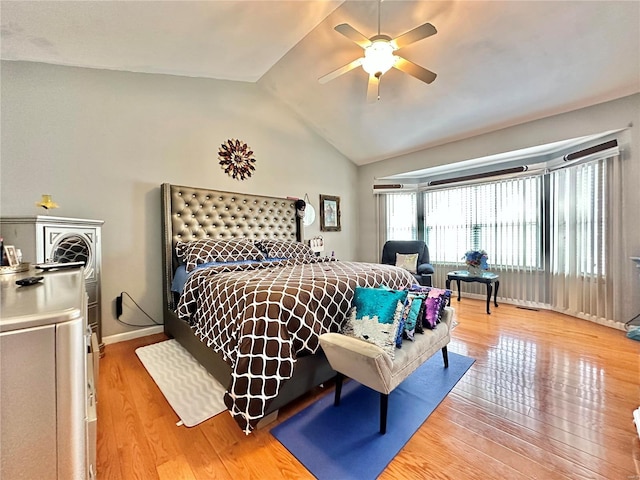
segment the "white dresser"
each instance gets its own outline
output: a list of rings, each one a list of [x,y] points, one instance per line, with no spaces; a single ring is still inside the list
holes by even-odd
[[[24,479],[48,479],[69,480],[95,478],[96,439],[96,387],[98,354],[92,355],[98,345],[87,324],[87,299],[83,269],[75,268],[44,273],[29,272],[18,274],[0,275],[0,426],[0,476],[1,480]],[[33,286],[19,287],[15,284],[16,279],[41,274],[45,280]]]
[[[100,220],[83,219],[42,215],[37,216],[9,217],[0,217],[0,234],[4,239],[5,245],[13,245],[21,250],[23,254],[23,261],[33,263],[58,262],[70,262],[81,261],[85,263],[85,278],[86,288],[89,296],[88,313],[88,322],[92,329],[96,332],[101,352],[105,349],[102,340],[101,309],[101,227],[104,222]]]

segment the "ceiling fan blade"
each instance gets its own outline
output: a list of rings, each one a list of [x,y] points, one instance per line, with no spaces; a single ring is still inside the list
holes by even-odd
[[[367,103],[375,103],[379,98],[379,87],[380,77],[374,74],[369,75],[369,80],[367,90]]]
[[[344,23],[344,24],[337,25],[334,29],[357,44],[364,49],[373,43],[366,37],[348,24]]]
[[[421,40],[437,33],[436,29],[431,23],[426,23],[405,33],[394,39],[390,42],[394,49],[399,49],[409,45],[417,41]]]
[[[394,69],[395,68],[402,71],[428,84],[432,83],[436,78],[437,74],[426,69],[405,59],[399,56],[398,59],[394,65]]]
[[[359,58],[331,72],[319,78],[319,83],[324,84],[336,78],[341,75],[350,71],[360,66],[363,58]]]

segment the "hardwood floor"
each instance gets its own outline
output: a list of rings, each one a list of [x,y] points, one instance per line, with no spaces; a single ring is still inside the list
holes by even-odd
[[[453,331],[449,350],[473,357],[477,361],[381,475],[381,479],[609,479],[640,480],[640,447],[631,412],[640,406],[640,343],[626,338],[623,332],[547,311],[530,311],[503,304],[486,316],[483,301],[464,299],[459,303],[453,300],[458,325]],[[107,346],[105,356],[101,359],[98,404],[98,479],[299,479],[314,478],[269,432],[269,428],[333,389],[331,385],[320,388],[281,411],[278,421],[246,437],[226,412],[192,428],[175,426],[178,419],[142,366],[134,352],[137,347],[165,339],[161,334]]]

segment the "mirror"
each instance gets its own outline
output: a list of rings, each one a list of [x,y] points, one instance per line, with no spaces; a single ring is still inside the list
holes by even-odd
[[[312,225],[315,220],[316,216],[315,210],[307,201],[303,221],[304,226],[308,226]]]

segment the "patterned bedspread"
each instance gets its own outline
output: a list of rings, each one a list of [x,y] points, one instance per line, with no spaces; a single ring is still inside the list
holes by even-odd
[[[248,434],[263,416],[269,404],[277,395],[282,384],[292,376],[297,356],[316,352],[319,346],[318,335],[331,331],[338,331],[350,307],[356,286],[375,287],[384,284],[391,288],[400,289],[408,287],[415,282],[414,277],[405,270],[388,265],[337,261],[315,258],[303,261],[290,260],[277,262],[236,265],[219,265],[195,271],[188,279],[178,306],[178,316],[190,324],[199,338],[222,356],[232,366],[232,380],[225,397],[225,403],[241,428]]]

